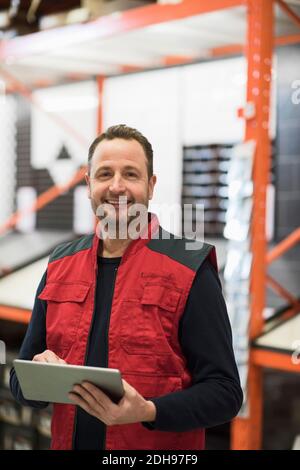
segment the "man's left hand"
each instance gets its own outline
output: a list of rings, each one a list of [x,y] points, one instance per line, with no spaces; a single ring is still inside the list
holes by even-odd
[[[156,408],[154,403],[145,399],[129,384],[124,380],[122,380],[125,393],[120,402],[116,404],[104,393],[97,387],[88,382],[84,382],[80,385],[75,385],[69,397],[75,405],[79,406],[88,413],[102,421],[105,424],[109,426],[113,425],[126,424],[140,422],[148,422],[155,421],[156,413]]]

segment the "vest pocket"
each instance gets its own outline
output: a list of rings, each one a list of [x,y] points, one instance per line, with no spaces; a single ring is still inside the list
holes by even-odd
[[[62,358],[67,350],[71,347],[76,338],[81,317],[83,313],[83,307],[90,288],[90,284],[80,283],[48,282],[38,298],[47,301],[46,325],[47,335],[47,348],[53,351]]]
[[[174,329],[176,325],[175,319],[181,294],[179,291],[172,289],[168,286],[147,284],[144,288],[141,300],[126,300],[122,302],[121,344],[123,348],[129,354],[158,355],[167,355],[172,354],[170,343]]]
[[[162,396],[182,389],[182,381],[181,377],[169,376],[164,376],[160,377],[156,375],[154,376],[150,376],[130,374],[123,374],[123,378],[133,387],[146,399],[154,398]]]

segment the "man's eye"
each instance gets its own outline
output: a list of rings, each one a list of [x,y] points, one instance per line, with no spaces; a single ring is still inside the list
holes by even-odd
[[[136,177],[137,176],[136,173],[132,172],[127,172],[127,175],[130,177]]]

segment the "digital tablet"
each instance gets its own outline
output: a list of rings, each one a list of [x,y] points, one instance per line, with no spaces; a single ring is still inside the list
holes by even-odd
[[[117,404],[123,396],[124,392],[120,371],[116,369],[101,368],[63,364],[47,363],[15,359],[13,362],[17,377],[19,381],[25,399],[45,402],[73,404],[73,402],[68,398],[68,393],[71,392],[75,384],[80,384],[84,381],[88,381],[98,387]]]

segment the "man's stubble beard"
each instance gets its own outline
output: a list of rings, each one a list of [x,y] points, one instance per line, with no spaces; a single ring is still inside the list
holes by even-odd
[[[146,197],[143,202],[135,202],[125,209],[127,211],[120,215],[119,211],[114,210],[114,214],[109,217],[109,210],[103,210],[103,216],[100,216],[97,214],[98,210],[104,203],[97,205],[94,199],[91,199],[91,204],[92,208],[97,220],[99,225],[104,220],[105,226],[108,222],[108,227],[112,228],[111,230],[112,234],[109,234],[109,230],[105,230],[108,232],[108,238],[122,239],[131,237],[128,233],[129,226],[134,222],[134,220],[140,218],[141,211],[139,211],[135,214],[129,215],[128,213],[130,208],[136,204],[143,205],[143,209],[144,213],[148,213],[149,204],[148,193]],[[137,231],[142,231],[142,226],[141,228],[139,223],[136,227],[137,227]]]

